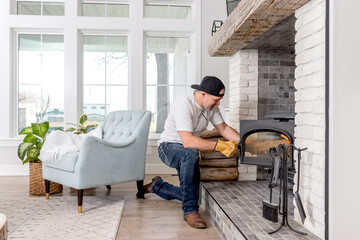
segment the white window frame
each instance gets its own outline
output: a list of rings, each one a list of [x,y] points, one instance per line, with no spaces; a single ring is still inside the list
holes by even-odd
[[[13,64],[14,68],[13,75],[15,80],[13,84],[11,92],[12,92],[13,98],[13,111],[11,114],[13,121],[14,122],[12,127],[11,128],[11,135],[15,137],[19,137],[18,131],[19,107],[19,94],[18,96],[19,90],[19,60],[18,56],[19,50],[19,35],[24,34],[50,35],[64,35],[63,31],[59,30],[51,30],[49,29],[45,30],[45,29],[40,31],[35,29],[18,29],[14,31],[14,38],[15,42],[14,51],[14,60]]]
[[[16,0],[12,3],[15,4],[11,6],[12,8],[12,12],[17,15],[17,10],[18,2],[39,2],[41,5],[41,11],[40,15],[26,15],[29,16],[44,16],[43,13],[43,4],[44,2],[58,3],[64,3],[64,8],[65,6],[65,0]],[[9,0],[11,1],[13,0]]]
[[[83,55],[84,51],[83,48],[84,44],[83,40],[85,36],[112,36],[127,37],[127,41],[128,65],[128,74],[127,85],[117,85],[120,86],[127,86],[128,88],[128,93],[127,109],[130,109],[129,99],[130,93],[130,86],[129,88],[130,82],[130,75],[129,52],[129,36],[128,32],[124,31],[112,31],[114,32],[108,31],[101,31],[83,30],[85,31],[81,31],[81,59],[85,58],[84,57]],[[81,86],[81,90],[83,94],[84,84],[84,61],[82,59],[81,71],[82,75]],[[84,103],[84,97],[82,93],[81,100],[77,100],[81,102],[81,110],[83,113]],[[105,100],[106,98],[106,87],[105,88]],[[106,76],[106,71],[105,73],[105,78]],[[105,83],[104,86],[106,86],[107,85]]]
[[[5,92],[0,97],[1,104],[0,111],[9,117],[0,118],[0,140],[0,145],[8,140],[19,139],[17,135],[17,119],[18,109],[17,105],[18,97],[16,93],[18,84],[17,67],[17,33],[64,34],[64,58],[65,63],[64,78],[64,90],[65,94],[64,103],[64,123],[76,123],[83,110],[82,83],[82,43],[82,35],[95,33],[109,35],[126,33],[128,40],[128,109],[146,109],[145,86],[146,77],[145,66],[145,34],[154,33],[158,36],[162,33],[171,34],[168,36],[190,36],[191,62],[191,83],[199,82],[201,74],[201,0],[180,0],[175,2],[181,5],[188,3],[192,6],[192,19],[154,19],[144,18],[144,0],[112,0],[107,2],[129,3],[129,18],[110,18],[86,17],[78,16],[82,1],[66,0],[47,0],[42,2],[65,2],[65,16],[16,15],[16,0],[3,1],[0,10],[0,29],[2,33],[0,55],[0,66],[4,79],[0,82],[0,87]],[[171,0],[170,5],[174,5],[175,0]],[[149,138],[157,138],[158,134]],[[162,4],[166,1],[156,1]]]

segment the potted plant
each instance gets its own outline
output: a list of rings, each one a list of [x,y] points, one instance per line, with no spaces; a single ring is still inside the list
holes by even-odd
[[[74,131],[74,134],[80,134],[87,133],[94,129],[97,125],[98,124],[88,125],[85,126],[86,123],[88,118],[86,114],[84,114],[79,117],[79,123],[78,125],[71,123],[68,124],[76,126],[76,128],[70,128],[66,129],[66,132],[70,132]]]
[[[28,163],[30,164],[29,169],[29,190],[30,194],[35,195],[45,195],[45,187],[44,180],[42,176],[42,164],[40,158],[39,160],[40,151],[46,139],[46,136],[49,129],[49,122],[38,123],[34,123],[27,127],[21,130],[20,135],[26,135],[23,140],[23,141],[18,147],[18,157],[22,160],[23,164]],[[51,181],[50,190],[50,194],[55,193],[61,192],[63,188],[62,185],[52,182]]]

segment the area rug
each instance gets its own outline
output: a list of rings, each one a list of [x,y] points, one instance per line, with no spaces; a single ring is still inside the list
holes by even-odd
[[[77,208],[77,197],[64,196],[66,197],[58,196],[60,197],[52,197],[48,200],[43,197],[32,197],[16,198],[14,197],[0,198],[0,212],[5,214],[8,219],[8,239],[80,239],[115,239],[121,217],[125,204],[125,199],[120,197],[106,196],[102,197],[98,196],[84,196],[83,203],[83,213],[78,215]]]

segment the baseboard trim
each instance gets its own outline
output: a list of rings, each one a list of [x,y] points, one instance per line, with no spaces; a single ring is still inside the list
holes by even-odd
[[[146,169],[145,173],[148,174],[177,174],[177,173],[176,169],[168,167],[164,164],[146,164]]]
[[[28,164],[27,164],[23,166],[19,165],[1,165],[0,170],[0,176],[27,176],[29,175],[29,171]],[[145,170],[146,168],[146,174],[177,174],[177,172],[175,169],[168,167],[164,164],[147,164]]]

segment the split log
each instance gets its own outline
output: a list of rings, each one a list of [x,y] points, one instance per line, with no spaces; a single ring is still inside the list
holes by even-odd
[[[202,167],[236,167],[237,165],[237,159],[235,158],[226,158],[224,159],[201,159],[199,162],[199,166]]]
[[[207,167],[204,167],[200,168],[200,179],[203,181],[226,181],[237,180],[238,178],[238,171],[236,167],[228,168],[217,168]]]

